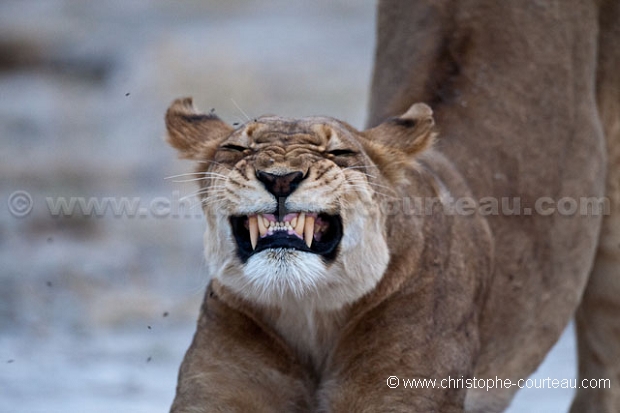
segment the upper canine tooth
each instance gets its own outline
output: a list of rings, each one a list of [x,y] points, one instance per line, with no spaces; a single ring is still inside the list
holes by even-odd
[[[258,238],[258,222],[256,214],[248,217],[249,230],[250,234],[250,239],[252,247],[252,249],[255,249],[257,244]]]
[[[260,216],[257,217],[258,229],[259,233],[261,237],[264,237],[266,235],[267,231],[267,226],[265,225],[265,221],[264,217]]]
[[[295,228],[297,224],[297,219],[298,221],[297,217],[293,217],[290,222],[290,226],[293,228]]]
[[[312,216],[307,216],[305,219],[304,234],[304,238],[306,245],[307,243],[308,248],[310,248],[312,244],[314,234],[314,230],[315,218]]]
[[[305,213],[301,212],[303,213],[300,213],[297,219],[296,225],[294,227],[295,232],[301,237],[302,237],[304,233],[305,221]]]

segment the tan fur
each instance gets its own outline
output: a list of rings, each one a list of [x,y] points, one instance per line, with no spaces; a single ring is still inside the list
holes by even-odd
[[[605,1],[599,13],[600,35],[598,45],[599,50],[596,87],[599,114],[607,141],[608,165],[606,183],[606,193],[611,202],[610,214],[604,218],[595,264],[582,301],[576,316],[578,335],[579,363],[579,378],[611,379],[612,391],[599,389],[579,389],[571,410],[572,413],[585,413],[607,411],[620,411],[620,391],[618,387],[620,380],[620,192],[620,73],[618,69],[620,65],[620,2]]]
[[[620,406],[620,315],[620,225],[619,150],[620,146],[619,7],[614,1],[527,2],[523,4],[485,0],[406,1],[382,0],[379,5],[377,52],[371,102],[370,129],[361,132],[336,119],[263,117],[234,129],[212,115],[200,115],[187,99],[175,101],[166,115],[169,141],[186,158],[197,160],[206,223],[205,252],[212,281],[206,293],[194,340],[181,367],[173,412],[502,412],[518,389],[389,389],[386,378],[498,378],[519,381],[534,371],[578,307],[580,378],[612,378],[611,390],[580,390],[572,411],[617,411]],[[259,171],[280,175],[301,172],[305,178],[286,200],[287,210],[336,213],[343,221],[343,239],[332,261],[324,261],[315,254],[286,249],[261,251],[244,262],[238,257],[228,217],[272,211],[278,203],[257,178]],[[449,213],[450,199],[519,197],[523,207],[533,208],[540,197],[604,197],[611,201],[610,216],[542,214],[496,215]],[[421,199],[434,201],[423,210],[407,211],[405,205]],[[442,133],[435,147],[434,118]],[[432,109],[415,101],[430,101]]]

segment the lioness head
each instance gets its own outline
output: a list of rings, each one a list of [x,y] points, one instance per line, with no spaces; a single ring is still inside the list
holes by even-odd
[[[223,284],[250,301],[266,305],[279,305],[291,301],[305,301],[324,309],[336,309],[359,298],[373,288],[382,277],[390,258],[386,234],[386,218],[378,206],[385,196],[395,196],[403,170],[412,162],[413,156],[430,146],[434,138],[432,112],[426,105],[417,104],[401,117],[390,120],[363,133],[333,118],[315,117],[294,120],[278,117],[262,117],[236,128],[231,127],[213,114],[200,114],[194,108],[190,98],[176,100],[168,110],[166,116],[169,143],[179,151],[181,156],[198,162],[199,193],[206,218],[205,253],[210,274]]]

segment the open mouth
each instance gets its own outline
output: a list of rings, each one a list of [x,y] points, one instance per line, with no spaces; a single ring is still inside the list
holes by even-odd
[[[260,214],[256,215],[231,217],[230,221],[233,233],[238,246],[238,253],[244,262],[252,255],[261,251],[272,248],[288,248],[321,255],[328,259],[333,259],[342,236],[342,221],[338,215],[334,215],[298,212],[288,212],[279,222],[277,214]]]

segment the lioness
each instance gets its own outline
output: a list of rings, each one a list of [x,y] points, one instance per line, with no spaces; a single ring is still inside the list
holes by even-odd
[[[289,119],[263,116],[234,129],[212,114],[199,114],[189,98],[175,101],[165,116],[170,143],[186,158],[196,161],[206,222],[205,253],[212,280],[205,296],[194,340],[181,366],[173,412],[498,412],[503,410],[520,387],[516,384],[534,371],[576,311],[580,379],[611,379],[611,388],[578,388],[572,412],[620,412],[620,49],[620,4],[617,0],[509,1],[483,0],[381,0],[378,9],[378,36],[368,130],[361,131],[333,118]],[[403,388],[402,379],[435,378],[436,388]],[[572,202],[601,199],[603,209],[589,207],[574,210]],[[471,378],[494,380],[493,390],[466,385]],[[435,119],[441,132],[436,141]]]

